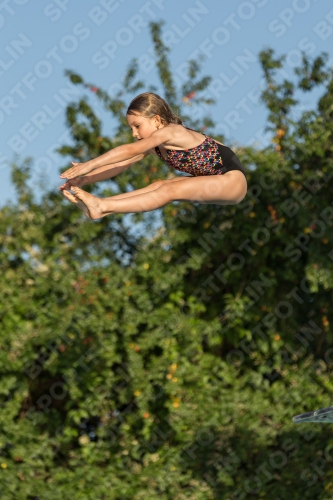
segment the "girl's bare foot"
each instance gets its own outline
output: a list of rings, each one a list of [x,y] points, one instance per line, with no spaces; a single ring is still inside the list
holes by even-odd
[[[94,220],[99,219],[104,215],[102,211],[101,204],[101,200],[93,195],[87,192],[76,186],[72,186],[72,190],[74,194],[74,198],[77,200],[76,203],[79,208],[84,211],[85,214],[90,218]]]
[[[78,198],[68,191],[64,189],[63,192],[62,190],[64,196],[70,201],[73,203],[84,212],[87,217],[91,219],[89,211],[86,205],[78,199]]]
[[[102,216],[102,212],[99,208],[99,199],[83,190],[77,187],[72,186],[72,190],[74,191],[74,195],[65,189],[63,190],[63,194],[67,199],[73,203],[79,208],[80,208],[85,215],[90,219],[100,219]],[[79,199],[83,197],[83,200]]]

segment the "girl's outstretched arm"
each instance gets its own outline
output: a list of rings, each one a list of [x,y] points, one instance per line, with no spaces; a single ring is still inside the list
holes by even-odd
[[[69,179],[86,174],[100,167],[111,164],[119,163],[128,160],[133,161],[134,158],[147,152],[153,148],[171,139],[173,132],[168,126],[153,132],[149,138],[142,139],[136,142],[119,146],[102,155],[87,162],[73,167],[62,173],[59,177]]]
[[[149,151],[144,154],[137,155],[137,156],[128,160],[114,164],[106,165],[102,167],[95,169],[91,175],[85,175],[80,177],[76,177],[69,180],[61,186],[60,185],[59,190],[70,189],[72,185],[75,186],[82,187],[85,185],[105,180],[114,177],[122,172],[151,153],[151,151]]]
[[[116,176],[124,171],[137,162],[143,159],[146,155],[144,154],[140,154],[128,160],[122,162],[118,162],[115,164],[110,164],[94,169],[90,175],[86,175],[82,177],[84,180],[84,185],[88,184],[102,181]]]

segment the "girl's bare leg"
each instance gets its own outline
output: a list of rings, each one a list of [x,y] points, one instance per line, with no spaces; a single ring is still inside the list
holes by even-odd
[[[163,184],[168,183],[176,182],[184,179],[184,176],[178,176],[173,178],[165,180],[159,180],[143,188],[132,191],[133,192],[124,193],[110,197],[110,199],[115,200],[122,200],[127,198],[131,198],[154,191],[160,188]],[[63,190],[63,193],[66,198],[73,203],[75,203],[85,214],[88,218],[91,218],[89,211],[86,205],[80,200],[67,190]]]
[[[89,217],[93,219],[98,219],[109,214],[146,212],[160,208],[173,201],[185,201],[216,204],[223,205],[233,205],[239,203],[245,197],[247,189],[247,183],[243,174],[238,171],[231,171],[221,176],[211,176],[187,177],[180,179],[180,182],[163,182],[161,186],[154,190],[124,199],[120,199],[116,200],[112,197],[100,199],[90,194],[75,186],[72,188],[74,195],[65,190],[63,192],[65,197],[82,209],[78,203],[84,203],[89,213]]]

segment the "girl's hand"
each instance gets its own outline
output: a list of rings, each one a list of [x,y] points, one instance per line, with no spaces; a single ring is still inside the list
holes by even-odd
[[[72,186],[77,186],[81,188],[81,187],[85,185],[85,178],[83,177],[74,177],[59,187],[59,190],[63,191],[64,190],[70,190]]]
[[[71,162],[73,166],[73,167],[64,172],[60,175],[60,178],[72,179],[76,177],[81,176],[85,174],[91,172],[92,168],[89,164],[89,162],[83,163],[79,163]]]

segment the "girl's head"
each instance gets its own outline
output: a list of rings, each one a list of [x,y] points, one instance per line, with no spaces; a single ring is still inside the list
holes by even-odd
[[[128,108],[126,113],[129,126],[132,128],[134,137],[141,139],[149,137],[155,130],[169,124],[182,124],[182,120],[171,109],[165,101],[161,97],[154,93],[146,92],[139,95],[133,99]]]

